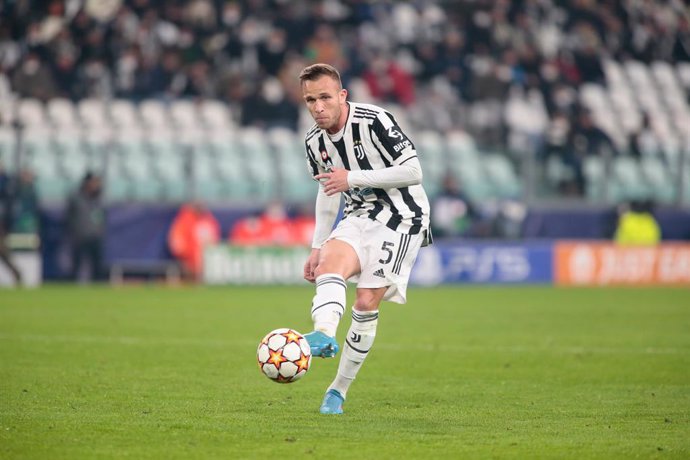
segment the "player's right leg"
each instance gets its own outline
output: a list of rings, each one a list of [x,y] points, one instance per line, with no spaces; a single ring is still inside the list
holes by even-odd
[[[359,259],[356,252],[350,244],[336,239],[331,239],[324,244],[320,251],[319,260],[315,273],[316,293],[312,302],[311,314],[314,325],[314,331],[304,335],[310,345],[313,356],[326,357],[334,357],[339,349],[335,336],[339,322],[345,312],[346,294],[346,279],[359,271]]]

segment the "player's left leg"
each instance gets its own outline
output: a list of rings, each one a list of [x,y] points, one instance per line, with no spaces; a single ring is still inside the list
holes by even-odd
[[[378,309],[388,287],[379,288],[357,288],[357,298],[352,310],[352,322],[347,334],[336,377],[328,389],[320,410],[323,414],[337,414],[342,413],[342,404],[346,397],[348,389],[355,378],[374,343],[378,321]]]
[[[345,311],[346,293],[346,280],[355,273],[359,271],[359,260],[356,252],[349,243],[336,239],[330,239],[323,246],[320,252],[319,262],[315,272],[316,292],[312,302],[311,312],[315,330],[305,335],[314,356],[327,357],[334,357],[337,353],[339,348],[335,338],[338,325],[341,318]]]

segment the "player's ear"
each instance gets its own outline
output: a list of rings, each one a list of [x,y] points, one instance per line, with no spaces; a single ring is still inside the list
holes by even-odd
[[[343,102],[344,103],[346,101],[348,93],[347,89],[343,89],[345,88],[341,89],[340,94],[341,102]]]

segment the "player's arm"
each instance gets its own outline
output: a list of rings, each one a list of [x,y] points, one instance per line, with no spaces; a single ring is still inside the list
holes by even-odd
[[[409,158],[401,164],[378,170],[368,170],[350,171],[347,176],[347,180],[350,187],[358,187],[362,188],[366,187],[381,188],[397,188],[421,184],[423,177],[421,166],[416,156]]]
[[[351,171],[348,175],[348,182],[351,187],[397,188],[421,184],[423,176],[421,167],[414,144],[407,136],[390,113],[382,110],[373,122],[370,129],[371,140],[375,147],[375,152],[367,152],[368,155],[380,155],[389,167],[377,170],[371,170]]]
[[[315,277],[314,273],[319,261],[320,248],[329,236],[337,217],[340,203],[340,195],[335,195],[331,196],[327,195],[322,184],[317,194],[315,208],[315,226],[311,252],[304,266],[304,278],[310,282],[315,282]]]
[[[315,206],[315,226],[312,244],[312,249],[320,249],[323,244],[327,239],[330,234],[338,214],[340,203],[340,195],[328,196],[325,192],[325,187],[321,185],[317,194]]]
[[[317,194],[315,208],[315,226],[312,244],[312,250],[304,266],[304,278],[311,283],[315,281],[314,272],[318,263],[320,250],[321,246],[329,236],[338,213],[340,202],[340,195],[332,196],[327,195],[324,189],[324,184],[320,183]],[[319,166],[313,151],[307,142],[305,142],[307,157],[307,166],[313,178],[318,181],[319,174],[324,172]]]
[[[376,170],[370,170],[350,171],[340,168],[334,168],[329,172],[318,174],[315,178],[321,181],[326,195],[332,196],[338,193],[343,192],[353,187],[393,188],[398,188],[420,184],[423,177],[421,167],[417,158],[416,157],[409,159],[405,164],[393,166],[384,169]]]

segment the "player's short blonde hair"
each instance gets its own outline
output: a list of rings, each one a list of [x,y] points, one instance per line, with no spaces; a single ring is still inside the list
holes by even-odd
[[[342,88],[342,83],[340,75],[337,69],[329,64],[321,63],[317,63],[306,67],[301,72],[299,76],[300,83],[302,84],[306,81],[314,81],[323,76],[327,76],[337,81],[340,87]]]

